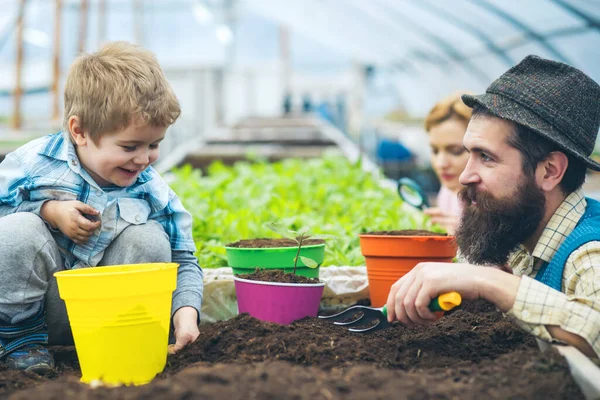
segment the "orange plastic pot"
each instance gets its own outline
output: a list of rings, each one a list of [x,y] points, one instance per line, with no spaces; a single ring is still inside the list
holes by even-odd
[[[455,241],[453,236],[394,236],[365,234],[359,235],[361,251],[366,260],[367,273],[368,277],[371,303],[372,307],[382,307],[386,302],[392,284],[411,270],[420,262],[452,262],[457,250]]]

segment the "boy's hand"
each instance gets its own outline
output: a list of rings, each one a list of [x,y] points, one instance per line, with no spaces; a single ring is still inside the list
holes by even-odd
[[[101,225],[101,221],[92,221],[84,215],[96,216],[100,213],[92,207],[80,201],[52,201],[45,202],[41,210],[41,217],[53,227],[59,229],[64,235],[68,237],[77,244],[82,244],[88,241],[93,234]]]
[[[176,341],[175,345],[170,345],[168,350],[170,354],[173,354],[182,349],[182,348],[196,340],[199,335],[198,322],[197,324],[198,312],[192,307],[186,306],[178,309],[175,313],[173,317],[174,332]]]

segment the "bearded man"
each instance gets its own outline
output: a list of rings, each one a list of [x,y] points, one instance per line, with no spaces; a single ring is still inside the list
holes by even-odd
[[[521,327],[544,341],[570,343],[588,356],[597,357],[600,353],[600,202],[585,197],[582,191],[586,169],[600,170],[600,164],[590,158],[600,126],[600,86],[581,71],[565,64],[529,55],[492,83],[482,95],[463,95],[462,100],[474,110],[462,143],[469,153],[469,160],[460,180],[464,187],[459,195],[464,209],[456,236],[461,258],[467,263],[421,263],[393,285],[387,300],[388,318],[408,325],[433,323],[435,316],[427,307],[430,300],[445,292],[457,291],[466,299],[485,299],[495,304],[499,310],[514,318]]]

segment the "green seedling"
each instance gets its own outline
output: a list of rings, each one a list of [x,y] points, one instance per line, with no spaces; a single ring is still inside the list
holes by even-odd
[[[300,251],[305,240],[312,239],[319,239],[323,240],[332,239],[336,239],[336,235],[320,234],[314,235],[309,232],[309,228],[305,227],[302,228],[297,231],[292,230],[281,224],[273,222],[265,223],[264,227],[280,235],[285,238],[291,239],[298,243],[298,247],[296,255],[294,258],[294,269],[293,273],[296,274],[297,265],[299,258],[308,268],[317,268],[318,264],[316,261],[308,257],[300,256]]]

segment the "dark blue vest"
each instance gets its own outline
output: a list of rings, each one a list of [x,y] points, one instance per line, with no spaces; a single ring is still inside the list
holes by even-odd
[[[567,237],[559,248],[549,264],[545,264],[537,274],[535,279],[559,291],[562,289],[562,280],[565,263],[571,254],[577,249],[584,244],[591,241],[600,241],[600,202],[586,197],[587,202],[587,206],[584,214],[570,235]]]

